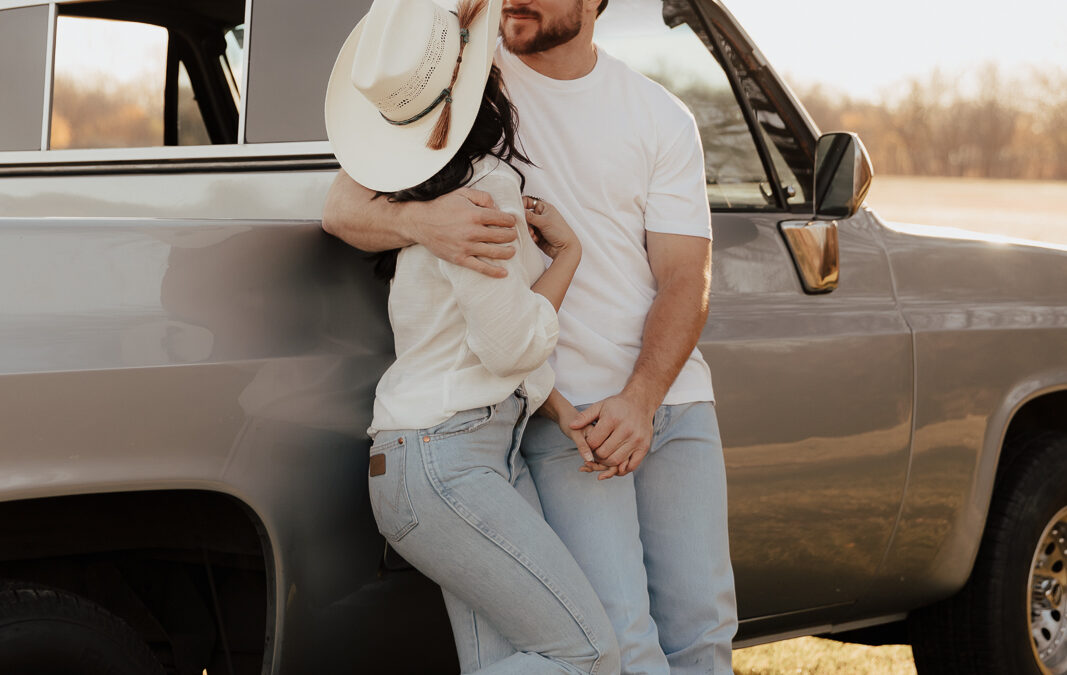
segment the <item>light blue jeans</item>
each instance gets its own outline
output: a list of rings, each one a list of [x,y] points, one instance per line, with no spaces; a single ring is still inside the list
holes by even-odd
[[[369,483],[372,506],[379,529],[393,548],[411,564],[442,587],[464,670],[495,674],[542,673],[619,673],[619,651],[612,626],[593,588],[569,551],[543,518],[538,498],[518,445],[530,415],[522,389],[495,406],[461,412],[431,429],[379,432],[372,447]],[[481,652],[479,635],[491,635],[491,653]]]
[[[545,517],[587,574],[613,623],[622,654],[622,670],[626,673],[731,673],[731,643],[737,627],[736,605],[728,542],[726,483],[723,453],[715,408],[710,401],[660,407],[654,417],[653,438],[649,454],[633,474],[597,482],[596,475],[578,472],[581,461],[572,442],[552,422],[536,416],[530,423],[521,446],[543,505]]]
[[[582,463],[573,444],[554,422],[538,416],[531,419],[521,445],[543,505],[544,515],[586,573],[608,613],[620,645],[623,673],[674,674],[702,673],[731,674],[731,642],[737,628],[736,605],[728,544],[726,484],[723,453],[714,404],[704,402],[660,407],[654,417],[654,433],[649,455],[632,475],[597,482],[596,475],[577,471]],[[483,664],[514,653],[506,638],[484,626],[476,635],[470,627],[462,627],[456,643],[476,642]],[[461,663],[465,672],[473,666],[460,649]]]

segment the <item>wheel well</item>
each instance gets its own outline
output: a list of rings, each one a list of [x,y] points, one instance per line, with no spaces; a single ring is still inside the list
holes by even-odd
[[[1021,439],[1042,433],[1057,432],[1067,435],[1067,389],[1043,395],[1026,402],[1014,415],[1005,434],[1003,446],[998,463],[994,492],[1000,486],[1003,476],[1022,450],[1025,444],[1020,442]]]
[[[63,589],[91,599],[126,621],[143,636],[169,673],[200,675],[203,671],[260,674],[273,630],[272,568],[269,541],[258,518],[245,504],[228,495],[204,491],[160,491],[62,496],[0,503],[0,539],[5,545],[0,554],[0,580],[28,581]]]

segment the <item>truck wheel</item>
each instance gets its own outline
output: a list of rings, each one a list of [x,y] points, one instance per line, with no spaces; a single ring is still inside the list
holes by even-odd
[[[0,672],[33,675],[53,675],[63,673],[75,673],[87,675],[162,675],[164,671],[141,637],[126,623],[100,606],[86,599],[60,590],[27,583],[8,582],[0,586]]]
[[[958,595],[912,613],[909,617],[909,632],[918,673],[1011,673],[1021,675],[1054,675],[1067,673],[1067,437],[1049,432],[1017,439],[1012,464],[1006,467],[992,500],[981,545],[970,579]]]

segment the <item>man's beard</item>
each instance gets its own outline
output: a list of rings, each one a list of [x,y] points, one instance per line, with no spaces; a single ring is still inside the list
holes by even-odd
[[[525,42],[509,39],[508,31],[502,31],[504,47],[514,54],[523,55],[543,52],[570,41],[579,34],[582,26],[581,15],[582,5],[581,0],[576,0],[572,12],[556,21],[545,23],[540,13],[527,10],[510,10],[506,8],[502,11],[503,17],[514,16],[525,16],[534,17],[542,20],[542,24],[532,38]]]

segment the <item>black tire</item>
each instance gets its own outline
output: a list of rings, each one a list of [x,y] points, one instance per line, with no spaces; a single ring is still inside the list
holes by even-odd
[[[28,583],[6,582],[0,586],[0,673],[24,675],[163,675],[163,669],[146,644],[130,626],[100,606],[86,599],[64,591]]]
[[[970,579],[954,597],[911,613],[907,623],[918,674],[969,675],[973,674],[1038,675],[1055,672],[1042,666],[1036,654],[1030,628],[1031,591],[1029,585],[1036,549],[1049,522],[1067,506],[1067,438],[1061,434],[1041,433],[1014,439],[1011,465],[1005,466],[993,497],[979,551]]]

